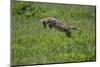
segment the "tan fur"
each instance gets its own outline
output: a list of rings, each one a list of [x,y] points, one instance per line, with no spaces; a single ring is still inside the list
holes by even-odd
[[[43,23],[44,28],[48,27],[47,26],[52,29],[53,28],[55,28],[63,32],[65,32],[65,34],[69,37],[71,37],[72,30],[76,30],[80,31],[80,28],[78,28],[66,25],[63,21],[56,19],[58,18],[46,17],[48,18],[44,18],[40,21]]]

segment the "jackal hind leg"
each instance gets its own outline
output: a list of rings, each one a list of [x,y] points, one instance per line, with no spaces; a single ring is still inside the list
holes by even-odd
[[[70,32],[66,32],[66,36],[68,37],[72,37],[72,33],[69,31]]]

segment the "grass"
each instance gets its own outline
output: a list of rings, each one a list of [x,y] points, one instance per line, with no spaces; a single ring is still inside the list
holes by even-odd
[[[95,39],[96,35],[95,32],[96,32],[95,28],[96,24],[95,17],[96,19],[95,12],[95,6],[90,6],[72,5],[55,4],[43,3],[38,3],[24,2],[12,1],[11,14],[12,12],[12,40],[11,38],[12,44],[12,65],[27,64],[42,64],[53,63],[72,62],[92,61],[94,61],[96,60],[96,43]],[[82,32],[80,35],[77,31],[72,33],[73,37],[74,38],[69,38],[63,33],[55,29],[51,29],[47,28],[48,29],[44,29],[40,20],[42,18],[46,16],[57,17],[57,18],[62,20],[65,21],[66,24],[69,24],[73,26],[80,27],[82,31]]]

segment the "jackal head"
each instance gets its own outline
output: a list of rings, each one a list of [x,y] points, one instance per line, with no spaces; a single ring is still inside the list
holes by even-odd
[[[40,20],[42,23],[44,28],[48,27],[47,26],[47,21],[49,21],[45,18]]]

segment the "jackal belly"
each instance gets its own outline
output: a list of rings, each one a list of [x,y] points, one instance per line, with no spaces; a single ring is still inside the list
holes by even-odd
[[[61,26],[55,26],[56,29],[63,32],[68,32],[69,30],[69,28],[68,28],[63,25]]]

